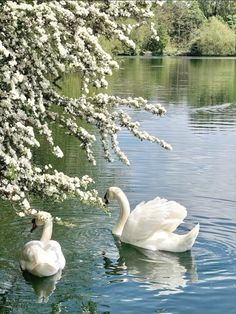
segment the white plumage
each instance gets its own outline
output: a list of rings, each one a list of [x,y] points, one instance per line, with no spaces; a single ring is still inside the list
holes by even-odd
[[[153,250],[161,250],[173,252],[183,252],[191,249],[199,232],[199,223],[187,234],[181,235],[174,233],[176,229],[183,221],[187,215],[187,211],[185,207],[174,201],[169,201],[158,197],[150,201],[141,203],[136,206],[134,210],[130,213],[130,206],[127,197],[121,189],[117,187],[110,187],[107,191],[105,197],[105,201],[108,202],[113,199],[116,199],[120,205],[120,215],[117,222],[113,228],[113,234],[119,237],[122,242],[129,243],[142,248]]]
[[[65,259],[61,249],[60,245],[57,241],[51,240],[52,231],[53,225],[53,220],[52,216],[48,213],[43,211],[39,211],[35,216],[36,217],[32,220],[33,226],[32,230],[36,228],[36,226],[40,225],[44,225],[43,233],[39,241],[34,240],[26,243],[23,249],[20,262],[21,268],[23,271],[27,271],[36,276],[41,277],[52,276],[65,267]]]

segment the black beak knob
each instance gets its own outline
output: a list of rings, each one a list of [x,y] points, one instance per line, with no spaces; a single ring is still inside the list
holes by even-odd
[[[34,217],[32,220],[32,227],[30,231],[32,234],[33,230],[35,230],[37,228],[36,221]]]
[[[107,196],[107,192],[104,196],[104,201],[107,206],[109,203]]]

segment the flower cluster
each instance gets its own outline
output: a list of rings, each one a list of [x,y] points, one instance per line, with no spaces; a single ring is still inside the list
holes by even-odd
[[[70,196],[80,197],[80,201],[103,205],[102,201],[99,197],[97,191],[91,188],[93,180],[87,176],[80,178],[68,176],[54,169],[49,165],[39,167],[32,162],[32,150],[41,146],[35,134],[39,134],[47,140],[52,152],[59,158],[64,157],[61,148],[55,145],[51,129],[53,123],[62,126],[66,132],[76,137],[80,141],[89,161],[96,165],[95,157],[93,153],[93,144],[99,136],[104,152],[104,157],[108,160],[112,160],[112,149],[125,164],[129,163],[125,153],[121,151],[117,137],[118,132],[124,127],[141,140],[148,140],[159,144],[165,148],[170,149],[169,145],[148,133],[140,131],[138,123],[132,120],[122,107],[138,108],[157,115],[162,115],[166,111],[161,105],[148,104],[143,98],[131,98],[125,99],[100,93],[92,97],[88,95],[90,87],[106,88],[108,84],[106,78],[118,65],[100,44],[100,38],[116,38],[128,46],[133,47],[134,43],[129,36],[132,29],[141,24],[145,20],[152,16],[151,7],[153,2],[144,0],[126,1],[78,1],[73,0],[31,1],[22,0],[10,1],[6,0],[0,3],[0,160],[0,193],[1,197],[19,204],[20,215],[32,213],[29,196],[33,194],[50,197],[56,200],[63,200]],[[55,85],[62,75],[73,70],[80,74],[82,84],[80,97],[76,99],[62,96]],[[79,125],[79,121],[84,121],[94,126],[95,133],[91,134],[83,127]],[[137,24],[127,25],[123,22],[126,17],[132,20],[137,19]]]

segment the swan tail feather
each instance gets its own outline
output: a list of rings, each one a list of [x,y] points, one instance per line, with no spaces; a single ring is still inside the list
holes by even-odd
[[[192,247],[198,235],[200,227],[199,222],[185,237],[185,242],[187,249],[185,250],[190,250]]]

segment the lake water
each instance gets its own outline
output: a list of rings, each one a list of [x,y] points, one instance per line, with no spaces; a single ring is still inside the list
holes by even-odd
[[[58,161],[49,154],[47,145],[43,142],[40,150],[35,157],[35,162],[42,164],[50,162],[59,169],[71,175],[81,175],[86,173],[93,176],[96,182],[95,186],[103,197],[107,187],[114,185],[120,186],[128,196],[132,207],[143,200],[149,200],[158,195],[181,203],[189,210],[185,225],[179,227],[179,233],[184,232],[199,221],[201,226],[199,236],[191,252],[176,254],[143,250],[119,243],[110,233],[118,213],[118,204],[111,204],[112,212],[111,217],[104,214],[100,209],[85,207],[77,200],[71,200],[60,204],[50,203],[43,200],[34,200],[34,207],[47,210],[67,221],[75,224],[74,229],[55,224],[53,238],[61,243],[67,262],[65,270],[55,278],[40,279],[24,278],[19,268],[19,255],[24,243],[32,239],[39,239],[41,232],[39,228],[31,236],[29,232],[31,225],[30,217],[21,219],[16,216],[8,203],[1,201],[0,222],[0,313],[64,313],[113,313],[171,313],[175,314],[204,313],[235,313],[236,269],[236,59],[206,58],[167,58],[159,59],[131,58],[119,60],[122,68],[111,78],[109,92],[122,96],[143,96],[153,103],[160,102],[167,110],[166,116],[159,118],[137,110],[129,113],[140,122],[142,128],[172,144],[173,152],[166,151],[153,144],[140,142],[132,138],[126,130],[122,132],[119,139],[121,147],[125,150],[132,166],[127,167],[118,162],[108,163],[103,160],[99,145],[95,147],[97,158],[97,167],[91,166],[80,151],[79,144],[75,139],[64,136],[62,130],[54,130],[56,141],[65,152],[65,158]],[[74,97],[78,95],[78,77],[74,75],[64,79],[63,92]]]

